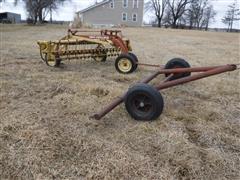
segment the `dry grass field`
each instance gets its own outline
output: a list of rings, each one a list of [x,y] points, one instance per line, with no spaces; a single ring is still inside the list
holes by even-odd
[[[128,87],[151,73],[154,69],[142,67],[135,73],[128,75],[122,75],[116,72],[113,59],[103,63],[97,63],[92,60],[66,62],[62,68],[49,68],[40,59],[37,40],[57,40],[66,34],[66,26],[52,26],[32,27],[21,25],[1,25],[0,97],[0,179],[204,179],[236,179],[240,179],[240,76],[239,71],[223,74],[162,91],[165,101],[165,110],[158,120],[151,122],[136,122],[127,113],[123,104],[100,121],[93,120],[88,117],[100,109],[114,98],[122,94]],[[179,57],[187,59],[192,66],[218,65],[232,63],[239,63],[240,57],[240,34],[147,28],[123,28],[123,33],[131,40],[134,51],[138,56],[141,62],[159,64],[165,64],[170,58]],[[152,83],[161,81],[160,77]]]

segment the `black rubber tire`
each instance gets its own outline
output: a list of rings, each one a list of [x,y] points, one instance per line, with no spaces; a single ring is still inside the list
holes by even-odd
[[[147,84],[146,84],[141,83],[134,86],[128,90],[125,100],[125,105],[126,109],[133,119],[141,121],[149,121],[156,120],[162,113],[164,106],[164,101],[162,96],[160,92],[156,89],[153,87]]]
[[[56,56],[55,59],[56,57],[56,62],[54,66],[50,65],[47,60],[47,53],[45,56],[45,61],[48,66],[53,67],[59,67],[61,63],[61,59],[60,58]]]
[[[191,67],[189,63],[185,60],[180,58],[176,58],[172,59],[169,61],[168,62],[165,66],[165,69],[183,68],[189,68]],[[168,80],[170,81],[186,77],[190,76],[192,74],[189,72],[185,72],[187,73],[180,73],[175,75],[171,78]],[[165,74],[166,78],[167,77],[171,74]]]
[[[136,63],[135,59],[132,55],[128,54],[122,54],[118,56],[115,61],[115,67],[118,72],[124,74],[129,74],[135,71],[136,69]],[[121,67],[119,67],[119,62],[123,60],[123,59],[127,60],[129,64],[130,62],[131,66],[131,67],[125,71],[121,70]]]
[[[138,60],[138,58],[134,53],[130,52],[129,51],[129,55],[133,57],[135,59],[135,63],[136,62],[140,62]],[[133,72],[135,72],[138,67],[138,64],[136,63],[135,64]]]

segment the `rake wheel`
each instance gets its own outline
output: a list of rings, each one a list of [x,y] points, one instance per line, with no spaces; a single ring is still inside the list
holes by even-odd
[[[137,62],[133,55],[127,54],[122,54],[118,56],[115,62],[115,67],[118,72],[124,74],[129,74],[135,71],[137,67]]]
[[[99,44],[96,49],[97,53],[95,55],[94,53],[93,59],[97,62],[105,62],[107,58],[107,51],[106,51],[104,46],[100,44]]]
[[[47,53],[45,56],[45,61],[48,66],[53,67],[59,67],[61,63],[61,60],[58,56],[51,54],[49,59]]]
[[[138,63],[137,65],[138,59],[138,58],[134,53],[130,52],[128,54],[134,58],[136,63],[135,64],[133,72],[138,68]]]

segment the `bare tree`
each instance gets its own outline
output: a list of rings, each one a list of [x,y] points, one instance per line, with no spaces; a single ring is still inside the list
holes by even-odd
[[[43,23],[45,19],[49,12],[51,13],[52,11],[57,9],[60,3],[61,5],[62,3],[67,0],[15,0],[15,5],[16,5],[20,2],[18,1],[23,1],[25,4],[26,12],[27,10],[29,18],[33,20],[33,24],[36,24],[38,20],[40,22],[38,23]]]
[[[177,27],[177,21],[182,17],[185,12],[186,12],[187,8],[186,9],[187,5],[193,0],[167,0],[168,9],[169,13],[168,11],[167,13],[170,19],[167,21],[170,21],[172,27],[175,28]]]
[[[236,7],[239,7],[237,1],[238,0],[234,0],[236,1],[232,4],[228,6],[228,9],[225,16],[223,17],[222,22],[228,26],[228,31],[230,31],[231,32],[233,28],[234,21],[238,21],[240,20],[239,15],[240,15],[240,11],[239,8]]]
[[[156,19],[158,23],[158,27],[161,27],[162,23],[162,21],[165,11],[167,4],[167,0],[149,0],[146,4],[146,10],[149,11],[153,11],[155,16],[156,16]]]
[[[202,22],[204,11],[205,10],[208,3],[208,0],[192,0],[192,2],[190,4],[189,9],[187,13],[187,15],[189,22],[189,26],[190,28],[195,27],[199,29],[200,27],[201,22]]]
[[[203,21],[201,25],[201,29],[204,27],[205,30],[207,31],[209,27],[210,22],[213,20],[214,20],[214,18],[216,15],[217,14],[213,7],[213,5],[209,5],[204,12],[203,16],[203,18],[204,16]]]
[[[213,20],[216,13],[214,10],[212,5],[211,5],[209,0],[192,0],[192,2],[191,2],[187,12],[186,15],[185,15],[190,29],[194,27],[195,28],[199,29],[203,29],[203,28],[207,30],[210,22]]]

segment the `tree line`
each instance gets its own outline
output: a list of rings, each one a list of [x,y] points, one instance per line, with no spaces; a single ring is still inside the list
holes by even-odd
[[[210,0],[148,0],[145,5],[146,11],[153,13],[155,18],[152,23],[157,25],[159,27],[166,26],[164,27],[180,28],[182,27],[192,29],[201,29],[208,30],[210,23],[214,21],[214,17],[216,16],[216,12]],[[238,21],[239,20],[238,16],[240,15],[238,7],[237,0],[233,4],[229,5],[225,16],[223,17],[222,22],[228,25],[228,30],[230,31],[232,30],[234,21]]]
[[[188,27],[190,29],[196,28],[197,29],[203,29],[208,30],[209,25],[212,20],[213,20],[216,13],[209,1],[210,0],[149,0],[146,4],[146,11],[150,11],[154,13],[155,17],[155,19],[152,23],[156,23],[158,27],[167,26],[167,27],[178,28],[184,26],[184,27]]]
[[[210,0],[145,0],[147,1],[145,5],[146,11],[154,13],[155,18],[153,22],[155,24],[159,27],[165,26],[166,27],[178,28],[182,27],[192,29],[203,29],[208,30],[210,23],[214,21],[214,17],[216,16],[216,12]],[[45,18],[50,14],[50,22],[52,22],[52,12],[57,10],[59,6],[63,4],[66,1],[72,1],[70,0],[14,0],[14,4],[16,5],[21,2],[24,3],[25,7],[28,17],[28,22],[33,24],[40,23],[40,24],[45,22]],[[240,20],[239,16],[240,16],[239,4],[238,4],[237,0],[233,3],[229,5],[225,15],[222,19],[222,22],[227,25],[228,31],[232,31],[234,22]],[[0,0],[0,2],[9,1],[7,0]]]
[[[233,25],[235,21],[239,21],[240,19],[240,12],[239,5],[237,0],[236,0],[231,4],[229,5],[225,15],[222,19],[222,22],[227,25],[227,30],[228,32],[232,32],[233,28]]]

